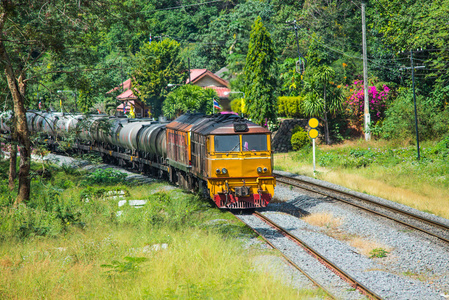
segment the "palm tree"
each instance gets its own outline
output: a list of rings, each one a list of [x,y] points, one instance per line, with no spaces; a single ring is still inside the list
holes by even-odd
[[[325,127],[325,141],[328,146],[330,144],[328,112],[334,113],[341,109],[341,97],[337,96],[331,97],[330,102],[327,98],[327,86],[329,85],[330,81],[335,75],[335,71],[329,66],[324,65],[318,68],[311,70],[312,76],[305,80],[305,84],[304,88],[306,92],[303,107],[305,113],[310,116],[319,116],[324,121]],[[320,94],[322,88],[322,98]]]

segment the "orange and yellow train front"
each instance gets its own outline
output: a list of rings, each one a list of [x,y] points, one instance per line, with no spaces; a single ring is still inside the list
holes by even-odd
[[[251,123],[242,123],[228,126],[212,131],[208,138],[207,164],[208,184],[210,195],[218,207],[225,208],[242,209],[249,208],[266,207],[274,194],[275,180],[272,174],[273,164],[273,160],[271,146],[270,132],[264,128]]]

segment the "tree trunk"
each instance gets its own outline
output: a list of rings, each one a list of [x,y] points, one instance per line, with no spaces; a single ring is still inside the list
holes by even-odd
[[[17,174],[17,145],[16,140],[13,136],[12,138],[11,149],[10,153],[10,157],[9,176],[9,182],[8,186],[11,191],[14,189],[15,185],[15,181]]]
[[[20,163],[18,176],[19,180],[18,193],[16,200],[14,204],[15,206],[30,199],[30,180],[29,175],[31,158],[29,134],[27,125],[26,114],[23,95],[18,88],[20,84],[20,89],[24,90],[24,87],[22,77],[18,77],[21,81],[19,85],[15,77],[14,71],[3,41],[0,41],[0,55],[5,72],[8,84],[13,100],[14,107],[15,123],[13,126],[15,127],[20,156]],[[3,14],[2,19],[5,17]]]
[[[324,113],[325,131],[325,140],[327,145],[331,144],[330,143],[329,129],[328,122],[327,114],[326,97],[326,85],[324,85]]]

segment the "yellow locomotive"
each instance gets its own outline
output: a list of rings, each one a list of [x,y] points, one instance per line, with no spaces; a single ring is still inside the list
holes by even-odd
[[[178,183],[188,189],[198,188],[208,194],[219,208],[243,209],[261,207],[266,207],[274,194],[275,180],[272,174],[273,162],[271,147],[271,132],[264,128],[232,114],[220,114],[209,117],[199,114],[186,114],[166,125],[167,139],[167,163],[170,167],[170,180]]]

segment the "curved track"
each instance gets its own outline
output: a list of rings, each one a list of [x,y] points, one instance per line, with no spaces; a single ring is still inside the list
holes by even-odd
[[[384,217],[437,238],[442,241],[449,244],[449,226],[425,216],[418,215],[417,213],[396,207],[389,204],[376,201],[367,196],[359,195],[359,193],[348,191],[344,191],[327,186],[322,185],[318,183],[282,175],[276,173],[276,178],[277,182],[320,194],[356,207],[377,215]]]

